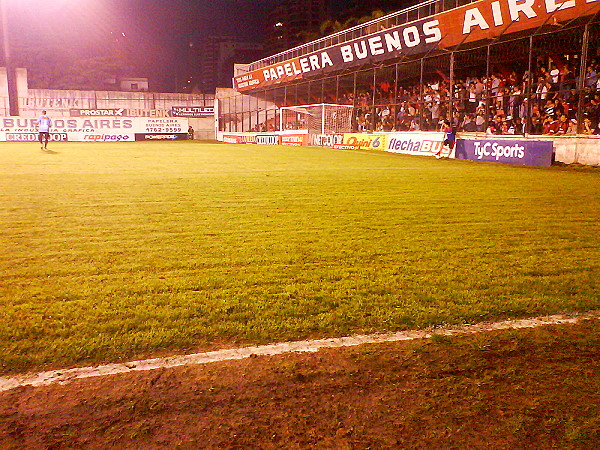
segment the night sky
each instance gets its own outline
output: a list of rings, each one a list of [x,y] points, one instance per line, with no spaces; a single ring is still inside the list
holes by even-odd
[[[264,36],[267,12],[274,6],[274,0],[47,0],[3,0],[7,3],[10,37],[13,60],[22,64],[29,54],[25,49],[38,48],[49,57],[61,52],[81,58],[117,52],[126,53],[132,70],[138,76],[150,78],[153,89],[164,90],[175,90],[174,76],[185,55],[187,43],[208,35],[226,35],[260,42]],[[337,11],[348,1],[330,0]]]
[[[158,89],[172,90],[173,67],[180,63],[188,41],[207,35],[229,35],[244,39],[261,39],[265,24],[265,13],[272,2],[267,0],[30,0],[4,0],[7,4],[10,36],[13,61],[23,62],[18,53],[27,54],[22,49],[39,48],[48,53],[66,52],[82,57],[88,57],[108,52],[113,47],[126,50],[127,56],[136,75],[150,77]]]

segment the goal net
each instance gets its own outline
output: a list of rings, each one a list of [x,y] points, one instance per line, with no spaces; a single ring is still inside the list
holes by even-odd
[[[310,134],[338,134],[351,131],[351,126],[353,106],[349,105],[327,104],[314,104],[312,105],[304,105],[284,107],[280,107],[280,123],[281,131],[292,130],[306,130]]]

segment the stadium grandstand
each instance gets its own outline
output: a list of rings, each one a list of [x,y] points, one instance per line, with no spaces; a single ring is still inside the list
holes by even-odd
[[[599,164],[598,157],[591,154],[599,141],[586,145],[582,137],[600,135],[600,26],[598,18],[600,2],[596,0],[483,0],[472,2],[465,0],[429,0],[372,21],[288,50],[244,66],[237,64],[232,89],[217,89],[218,138],[230,142],[247,140],[252,133],[288,133],[300,131],[293,121],[285,121],[280,109],[309,105],[352,105],[351,119],[345,129],[339,129],[337,137],[308,134],[305,140],[313,144],[348,141],[341,133],[378,133],[431,132],[439,130],[441,121],[448,121],[457,132],[529,138],[578,136],[578,156],[573,154],[572,145],[563,140],[561,145],[571,148],[563,158],[565,162],[580,162],[585,152],[585,163]]]

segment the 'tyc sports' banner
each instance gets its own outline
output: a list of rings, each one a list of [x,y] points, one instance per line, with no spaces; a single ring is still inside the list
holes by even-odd
[[[521,165],[542,166],[550,166],[552,162],[553,152],[553,141],[535,141],[494,139],[474,140],[468,140],[458,139],[456,145],[455,157],[458,159],[466,159],[475,161],[496,162]]]
[[[284,61],[234,78],[234,88],[240,91],[245,91],[294,80],[308,76],[333,72],[370,63],[375,63],[403,56],[422,54],[435,49],[449,48],[461,44],[486,39],[492,39],[505,33],[511,33],[539,27],[551,23],[558,23],[581,17],[595,14],[600,11],[600,0],[481,0],[422,19],[397,26],[302,56]]]

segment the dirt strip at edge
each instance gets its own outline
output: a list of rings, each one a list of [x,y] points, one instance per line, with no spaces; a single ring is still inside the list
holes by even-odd
[[[584,320],[600,318],[600,311],[589,311],[584,313],[560,314],[524,319],[517,319],[495,322],[431,328],[424,330],[414,330],[391,333],[383,333],[314,340],[287,342],[265,345],[213,351],[200,353],[94,366],[25,374],[9,377],[0,377],[0,392],[24,386],[44,386],[54,384],[66,384],[74,380],[139,371],[147,371],[155,369],[204,364],[223,361],[244,359],[253,356],[270,356],[293,352],[315,352],[324,348],[348,347],[366,344],[401,341],[430,338],[433,334],[451,336],[449,335],[467,334],[506,329],[531,328],[548,325],[571,324]]]

